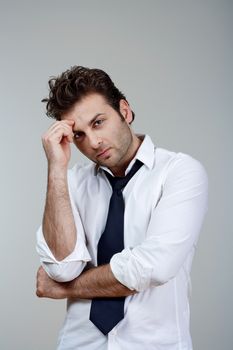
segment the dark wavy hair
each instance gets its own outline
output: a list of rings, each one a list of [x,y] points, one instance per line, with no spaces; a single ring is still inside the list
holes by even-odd
[[[92,93],[99,93],[104,97],[109,105],[121,115],[119,103],[122,98],[127,101],[125,96],[115,85],[107,73],[99,69],[93,69],[80,66],[74,66],[56,77],[51,77],[48,83],[50,89],[48,98],[44,98],[41,102],[46,102],[46,115],[51,118],[58,120],[61,120],[62,114],[70,110],[76,102],[80,101],[84,97]],[[135,116],[134,112],[132,111],[133,121]]]

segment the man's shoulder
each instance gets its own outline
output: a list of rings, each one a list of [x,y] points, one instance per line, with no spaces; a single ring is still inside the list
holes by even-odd
[[[90,173],[90,174],[94,173],[96,168],[96,164],[92,162],[82,162],[80,161],[73,165],[69,170],[70,173],[80,173],[80,172],[88,174]]]
[[[164,178],[167,178],[170,174],[172,177],[176,177],[180,178],[185,177],[198,177],[206,178],[207,176],[206,171],[202,163],[198,160],[192,156],[186,153],[180,152],[176,152],[172,151],[162,148],[156,148],[155,167],[159,167],[163,169]]]
[[[84,181],[86,181],[96,175],[96,165],[93,163],[92,162],[88,163],[84,163],[78,162],[80,163],[76,163],[73,167],[68,170],[68,180],[72,182],[81,183]]]
[[[190,157],[191,158],[190,156],[181,152],[177,152],[160,147],[155,147],[155,162],[154,167],[170,167],[172,166],[178,161],[182,158]]]
[[[174,164],[178,162],[180,163],[181,162],[185,164],[200,163],[197,159],[190,155],[186,153],[179,151],[178,152],[169,150],[164,148],[156,147],[155,150],[155,156],[156,162],[157,164],[162,163],[166,163],[170,165]]]

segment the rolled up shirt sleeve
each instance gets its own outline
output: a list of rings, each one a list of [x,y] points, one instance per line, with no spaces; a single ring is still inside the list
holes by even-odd
[[[74,201],[72,197],[73,192],[72,189],[72,179],[69,172],[68,177],[69,192],[72,210],[76,228],[77,236],[76,243],[73,252],[62,260],[60,262],[56,259],[48,246],[43,233],[42,226],[40,226],[37,232],[37,240],[36,249],[39,255],[41,264],[49,276],[53,279],[59,282],[65,282],[70,281],[79,276],[85,267],[88,261],[92,260],[86,246],[86,242],[85,235],[81,219],[78,210],[75,205]]]
[[[162,186],[162,192],[160,200],[153,209],[146,235],[146,239],[139,245],[132,248],[126,248],[121,252],[114,255],[110,262],[111,269],[116,279],[131,290],[142,291],[152,286],[162,285],[177,275],[178,272],[191,250],[195,247],[207,208],[208,188],[208,179],[204,168],[198,161],[187,155],[180,153],[178,158],[170,166],[164,179]]]

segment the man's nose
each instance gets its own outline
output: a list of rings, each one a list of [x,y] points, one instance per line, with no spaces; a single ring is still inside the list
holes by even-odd
[[[90,135],[89,134],[89,138],[90,146],[94,149],[98,149],[100,146],[102,142],[102,139],[96,135],[94,134]]]

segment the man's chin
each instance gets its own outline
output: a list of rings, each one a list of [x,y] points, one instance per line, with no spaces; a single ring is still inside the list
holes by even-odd
[[[97,165],[98,166],[103,166],[109,168],[117,166],[116,162],[114,162],[111,158],[110,156],[109,158],[107,158],[103,160],[95,160],[95,162]]]

